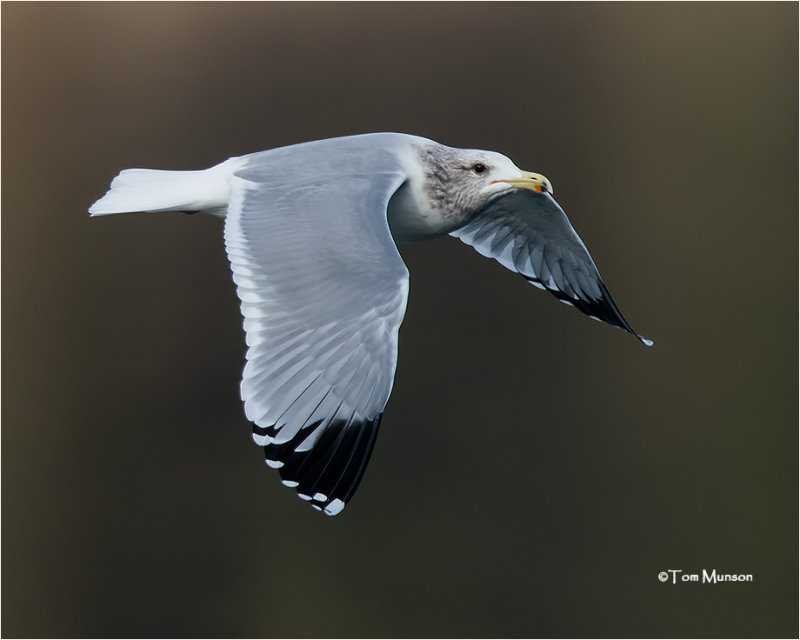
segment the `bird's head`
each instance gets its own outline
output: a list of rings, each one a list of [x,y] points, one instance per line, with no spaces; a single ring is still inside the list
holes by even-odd
[[[439,147],[439,153],[426,164],[429,168],[426,183],[429,196],[432,200],[438,201],[447,209],[469,217],[480,209],[496,196],[514,189],[526,189],[541,193],[553,193],[552,185],[546,177],[540,174],[521,170],[506,156],[492,151]]]

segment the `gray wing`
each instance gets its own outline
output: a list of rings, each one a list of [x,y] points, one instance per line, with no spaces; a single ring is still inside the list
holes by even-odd
[[[357,488],[374,445],[382,412],[392,387],[397,358],[398,330],[405,312],[409,275],[389,232],[385,211],[389,199],[406,177],[388,162],[385,170],[373,163],[368,174],[358,162],[329,172],[312,157],[299,165],[290,157],[274,154],[253,159],[233,177],[225,230],[225,243],[241,305],[248,348],[241,389],[246,415],[254,423],[253,438],[264,450],[268,465],[278,469],[286,486],[295,487],[300,497],[331,516],[340,512]]]
[[[622,315],[609,293],[586,247],[571,225],[563,210],[550,195],[526,189],[515,189],[496,198],[471,222],[450,234],[472,246],[482,255],[496,259],[504,266],[523,275],[532,284],[548,291],[564,302],[573,306],[592,317],[628,331],[649,346],[653,343],[636,333]]]

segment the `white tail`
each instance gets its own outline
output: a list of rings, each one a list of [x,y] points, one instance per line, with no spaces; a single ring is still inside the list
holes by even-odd
[[[175,171],[144,169],[125,169],[112,181],[110,189],[104,196],[90,207],[89,212],[92,216],[97,216],[140,211],[154,212],[167,211],[202,211],[224,217],[227,208],[229,193],[229,180],[239,163],[239,158],[233,158],[211,168],[197,171]]]

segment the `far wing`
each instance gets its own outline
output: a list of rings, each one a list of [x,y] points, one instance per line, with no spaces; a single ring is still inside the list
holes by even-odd
[[[391,237],[385,213],[389,199],[405,177],[396,170],[375,168],[372,174],[341,171],[315,174],[312,180],[302,180],[302,168],[254,159],[252,169],[239,170],[233,180],[225,231],[226,247],[240,299],[248,348],[241,389],[247,417],[254,422],[254,441],[265,448],[266,463],[279,470],[285,485],[296,489],[300,497],[331,516],[340,512],[356,490],[372,451],[382,413],[391,391],[396,364],[398,333],[407,302],[408,272]]]
[[[520,273],[534,285],[547,291],[590,316],[630,332],[650,347],[652,342],[636,333],[624,318],[611,297],[587,249],[571,225],[563,210],[551,196],[526,189],[515,189],[495,199],[471,222],[450,234],[472,246],[481,254],[495,259],[509,269]]]

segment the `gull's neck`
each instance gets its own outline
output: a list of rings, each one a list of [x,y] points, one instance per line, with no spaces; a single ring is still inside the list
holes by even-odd
[[[414,242],[444,235],[458,228],[467,222],[467,216],[453,199],[452,189],[448,189],[447,174],[445,160],[450,148],[423,138],[413,140],[400,156],[408,177],[390,200],[387,212],[390,229],[396,242]]]

